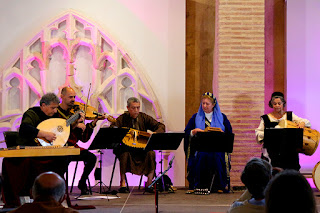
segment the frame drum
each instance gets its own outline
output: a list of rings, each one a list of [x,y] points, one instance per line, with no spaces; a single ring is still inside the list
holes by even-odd
[[[312,177],[315,185],[320,192],[320,160],[315,166],[312,172]]]

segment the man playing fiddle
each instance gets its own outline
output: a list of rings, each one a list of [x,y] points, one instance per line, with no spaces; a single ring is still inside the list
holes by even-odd
[[[155,174],[156,163],[155,160],[155,151],[146,151],[142,149],[136,148],[132,148],[124,146],[121,146],[118,155],[120,163],[120,187],[119,192],[123,193],[127,192],[127,188],[125,186],[125,173],[130,172],[137,175],[146,175],[148,178],[146,185],[149,186],[152,182],[152,180]],[[140,111],[140,100],[134,97],[132,97],[127,100],[127,107],[128,111],[118,117],[116,121],[115,126],[120,127],[126,127],[135,129],[141,131],[150,131],[160,133],[165,132],[165,125],[157,121],[150,116]],[[152,188],[150,191],[147,187],[144,189],[149,192],[152,192]]]
[[[89,191],[86,184],[86,179],[87,181],[89,175],[95,166],[96,160],[96,156],[90,152],[88,150],[78,146],[77,143],[79,140],[83,142],[87,142],[90,138],[93,132],[93,130],[99,118],[97,117],[90,123],[84,125],[84,113],[80,113],[81,117],[71,125],[70,135],[67,142],[68,146],[74,146],[80,149],[80,155],[71,157],[71,160],[83,161],[85,166],[81,177],[78,184],[78,188],[81,190],[81,195],[88,195]],[[64,87],[61,91],[61,99],[62,101],[58,107],[58,113],[57,111],[58,117],[62,118],[67,119],[75,113],[73,113],[75,106],[75,98],[76,94],[74,90],[70,87]]]

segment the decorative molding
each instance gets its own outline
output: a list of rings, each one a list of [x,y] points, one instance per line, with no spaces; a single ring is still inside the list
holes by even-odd
[[[101,112],[105,112],[116,117],[121,114],[126,110],[126,101],[128,97],[133,96],[138,97],[141,101],[141,110],[160,120],[162,119],[160,107],[151,86],[144,75],[142,70],[138,65],[133,56],[128,54],[118,43],[115,39],[108,35],[106,31],[93,22],[73,11],[68,11],[54,20],[46,26],[28,42],[22,48],[20,52],[10,60],[1,72],[2,83],[1,88],[0,132],[11,130],[18,130],[23,112],[32,106],[39,105],[39,101],[42,95],[48,92],[52,92],[59,94],[61,89],[65,86],[71,86],[75,91],[79,102],[86,102],[89,93],[88,104],[96,108]]]

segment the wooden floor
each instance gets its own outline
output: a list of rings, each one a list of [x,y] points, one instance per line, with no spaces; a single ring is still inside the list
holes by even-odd
[[[142,189],[140,190],[136,187],[131,187],[129,193],[113,195],[100,194],[100,190],[99,187],[94,187],[93,191],[93,195],[87,196],[79,196],[79,191],[76,189],[70,194],[71,204],[79,207],[94,206],[96,209],[85,209],[77,210],[81,213],[136,213],[150,213],[155,212],[155,194],[145,193]],[[187,189],[183,188],[178,188],[178,190],[173,193],[163,192],[159,193],[158,202],[158,212],[163,213],[211,213],[226,212],[233,201],[239,197],[242,193],[242,191],[236,191],[226,194],[219,194],[215,193],[207,195],[202,195],[186,194]],[[318,210],[320,210],[320,198],[318,190],[315,190],[315,193],[318,206]],[[102,193],[104,190],[102,187]],[[6,212],[5,210],[0,212]]]
[[[241,192],[237,192],[226,194],[195,195],[186,194],[186,189],[179,188],[178,190],[173,193],[164,192],[160,192],[158,198],[158,212],[179,212],[183,213],[194,212],[226,212],[233,200],[240,196]],[[94,213],[98,212],[123,213],[135,213],[133,212],[146,213],[155,212],[155,194],[145,193],[143,189],[139,190],[137,186],[130,188],[130,193],[118,193],[119,198],[113,195],[109,195],[110,199],[88,200],[78,200],[84,197],[82,196],[76,199],[76,193],[71,193],[71,199],[72,205],[94,205],[97,209],[87,210],[80,210],[81,213],[91,212]],[[88,196],[88,199],[94,199],[94,195],[101,195],[97,193],[93,193],[93,196]],[[94,190],[99,192],[99,187]]]
[[[187,189],[183,188],[178,188],[177,192],[171,193],[165,192],[159,193],[158,202],[158,212],[167,213],[192,213],[209,213],[226,212],[233,201],[241,195],[243,191],[236,191],[226,194],[219,194],[215,193],[208,195],[202,195],[186,194]],[[113,195],[109,195],[111,199],[83,200],[76,199],[77,194],[71,194],[71,199],[72,205],[94,205],[97,209],[85,210],[80,210],[81,213],[98,213],[102,212],[119,213],[135,213],[133,212],[146,213],[155,212],[155,195],[147,193],[143,194],[143,190],[138,190],[138,186],[130,188],[130,193],[122,194],[118,193],[119,198]],[[320,197],[316,196],[319,211],[320,209]],[[99,193],[93,193],[93,196],[88,196],[88,199],[94,199],[94,195],[100,195]],[[315,195],[320,195],[320,194],[316,189]],[[98,192],[99,188],[93,189]]]

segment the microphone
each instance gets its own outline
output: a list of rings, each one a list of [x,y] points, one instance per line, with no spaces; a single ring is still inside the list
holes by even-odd
[[[98,116],[102,116],[102,114],[98,112],[94,111],[93,110],[93,114]]]

